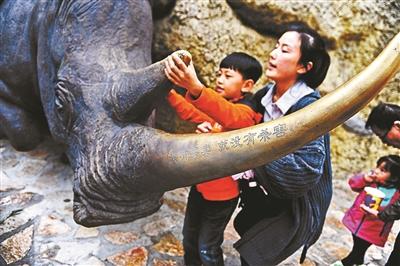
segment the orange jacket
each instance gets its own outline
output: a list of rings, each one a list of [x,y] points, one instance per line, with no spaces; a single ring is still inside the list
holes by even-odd
[[[244,104],[229,102],[212,89],[207,88],[203,90],[201,94],[197,99],[193,99],[188,93],[186,99],[172,89],[167,97],[168,102],[176,111],[179,117],[182,119],[196,123],[201,123],[207,121],[212,124],[219,123],[222,127],[222,131],[227,131],[250,126],[257,124],[262,118],[261,114],[257,113],[250,107]],[[195,185],[197,189],[206,200],[219,201],[232,199],[238,196],[239,192],[237,181],[233,180],[231,176],[227,176]]]
[[[206,114],[200,111],[193,105],[188,102],[183,96],[179,94],[174,90],[172,89],[169,93],[167,97],[167,99],[169,103],[174,109],[179,117],[183,120],[188,121],[199,124],[204,122],[207,121],[214,125],[215,121]]]

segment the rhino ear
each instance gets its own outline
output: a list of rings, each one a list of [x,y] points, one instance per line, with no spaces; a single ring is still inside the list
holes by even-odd
[[[58,81],[56,85],[54,103],[56,115],[60,121],[62,125],[66,131],[64,132],[69,132],[72,126],[73,108],[72,109],[74,99],[73,95],[67,88],[67,83],[64,81]]]

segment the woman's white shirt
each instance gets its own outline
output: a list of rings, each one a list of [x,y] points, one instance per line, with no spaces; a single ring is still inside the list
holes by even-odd
[[[261,99],[261,104],[265,107],[264,118],[263,117],[264,122],[271,121],[269,120],[274,120],[282,116],[296,103],[303,97],[314,92],[314,90],[306,85],[306,83],[302,81],[298,81],[290,88],[275,102],[273,102],[273,95],[275,90],[275,86],[267,91],[266,95]]]

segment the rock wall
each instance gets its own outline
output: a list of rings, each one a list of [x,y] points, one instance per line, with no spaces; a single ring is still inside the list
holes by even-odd
[[[283,23],[291,21],[302,21],[319,31],[328,44],[332,62],[326,79],[319,89],[323,94],[331,91],[352,77],[370,63],[379,53],[396,33],[400,32],[400,2],[395,0],[381,1],[348,1],[256,0],[205,0],[201,1],[189,0],[178,0],[171,14],[155,24],[154,57],[159,59],[178,49],[186,49],[192,53],[197,72],[205,84],[212,87],[215,81],[215,72],[218,68],[219,61],[226,55],[234,51],[244,51],[256,57],[263,63],[267,62],[269,53],[275,45],[277,32]],[[379,155],[399,152],[385,146],[374,136],[362,137],[346,131],[342,126],[332,131],[332,151],[335,176],[343,176],[348,173],[372,167]],[[397,74],[379,95],[379,96],[358,114],[364,121],[372,108],[380,101],[400,104],[400,74]],[[178,132],[189,132],[194,126],[180,122],[166,105],[159,110],[159,127]],[[256,85],[256,89],[261,88],[267,81],[264,76]]]

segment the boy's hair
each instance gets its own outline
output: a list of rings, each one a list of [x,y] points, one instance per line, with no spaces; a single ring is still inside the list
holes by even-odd
[[[397,187],[395,188],[400,188],[400,156],[396,155],[388,155],[386,156],[380,157],[377,162],[378,167],[381,163],[385,162],[385,164],[384,168],[388,171],[390,172],[390,176],[388,180],[385,182],[389,185]]]
[[[228,68],[237,71],[242,75],[244,79],[252,79],[256,83],[260,77],[262,73],[262,67],[259,61],[255,58],[245,53],[241,52],[235,52],[226,56],[220,63],[219,68]]]
[[[392,104],[384,103],[380,103],[375,107],[374,107],[368,117],[365,127],[368,128],[372,128],[375,133],[380,137],[384,136],[392,127],[395,121],[400,121],[400,106]],[[376,133],[375,131],[380,131]]]
[[[301,56],[299,62],[305,67],[307,67],[308,62],[312,62],[313,66],[310,70],[303,74],[299,75],[298,79],[303,81],[310,87],[314,89],[318,87],[324,80],[330,65],[330,57],[326,49],[324,41],[318,32],[310,28],[305,24],[301,22],[293,22],[286,24],[282,32],[281,37],[285,32],[294,31],[300,34],[300,38],[301,42],[300,48]]]

